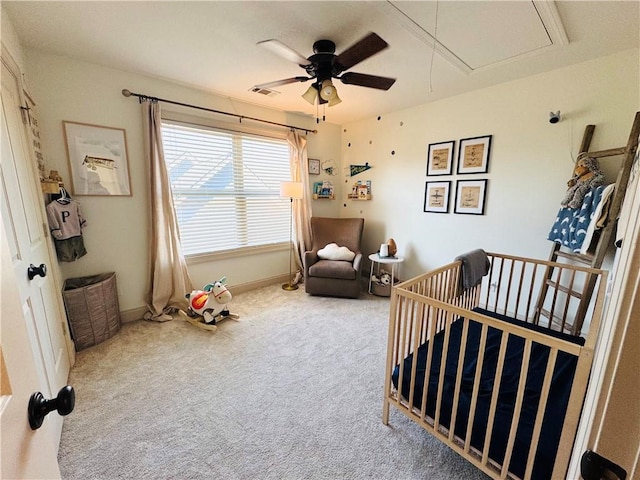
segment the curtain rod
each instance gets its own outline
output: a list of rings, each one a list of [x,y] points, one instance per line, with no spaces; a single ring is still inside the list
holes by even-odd
[[[132,92],[127,89],[122,89],[122,95],[126,97],[134,96],[139,98],[139,101],[148,100],[164,102],[185,107],[197,109],[224,115],[234,116],[240,119],[241,122],[244,119],[260,122],[283,127],[300,130],[309,133],[317,134],[317,130],[313,130],[280,123],[274,122],[253,117],[246,116],[233,113],[216,110],[194,105],[179,102],[146,95]]]

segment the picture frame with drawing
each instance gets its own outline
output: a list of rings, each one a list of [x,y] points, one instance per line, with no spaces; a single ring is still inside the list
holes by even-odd
[[[72,194],[79,196],[132,196],[130,179],[126,138],[126,130],[119,128],[67,121],[63,121],[63,127],[70,173]]]
[[[470,174],[487,173],[491,146],[492,134],[483,136],[461,139],[459,143],[457,171],[458,174]]]
[[[428,145],[427,162],[427,176],[450,175],[453,169],[454,151],[455,141],[447,141],[445,142],[433,143]]]
[[[424,212],[427,213],[449,213],[449,202],[451,181],[427,181],[425,185]]]
[[[457,180],[456,189],[454,213],[459,214],[467,214],[484,215],[485,209],[487,188],[488,180],[485,179],[481,180]]]

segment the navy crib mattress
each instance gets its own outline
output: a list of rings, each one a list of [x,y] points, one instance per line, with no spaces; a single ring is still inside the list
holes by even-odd
[[[552,472],[578,358],[565,352],[558,352],[532,474],[532,478],[537,480],[550,479]],[[534,342],[532,346],[522,409],[509,469],[514,474],[520,477],[524,476],[541,391],[550,350],[547,346]],[[507,345],[502,378],[488,456],[499,463],[503,462],[514,410],[525,342],[524,338],[510,335]],[[477,449],[483,449],[491,399],[502,335],[498,329],[490,327],[488,331],[475,415],[470,444]],[[479,322],[470,320],[462,375],[460,396],[455,424],[455,435],[465,439],[482,326]],[[439,423],[450,430],[458,358],[461,346],[463,322],[459,319],[451,324],[448,350],[444,368],[445,373]],[[429,387],[426,402],[426,414],[434,419],[436,401],[445,331],[440,331],[434,338],[431,370],[428,377]],[[538,326],[524,323],[477,307],[474,311],[506,322],[515,324],[584,346],[583,338],[549,330]],[[413,403],[414,407],[421,408],[429,341],[417,350],[417,369]],[[399,365],[393,372],[392,381],[403,397],[408,400],[410,389],[410,376],[414,355],[409,355],[404,361],[403,386],[398,389]]]

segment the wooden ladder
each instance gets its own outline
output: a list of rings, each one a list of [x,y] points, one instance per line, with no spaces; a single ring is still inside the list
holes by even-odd
[[[600,231],[595,250],[588,254],[579,254],[562,250],[560,243],[554,242],[548,261],[557,262],[559,257],[575,262],[579,262],[594,268],[600,268],[603,262],[614,233],[618,217],[625,195],[635,154],[638,146],[638,138],[640,134],[640,112],[637,112],[632,126],[627,145],[623,147],[591,152],[588,151],[596,125],[587,125],[580,148],[580,153],[587,152],[587,156],[595,159],[623,155],[622,166],[616,179],[613,197],[609,207],[609,215],[606,225]],[[552,280],[554,271],[558,267],[549,266],[546,270],[545,277],[536,306],[534,322],[539,323],[541,317],[547,318],[550,323],[556,321],[557,317],[553,313],[543,307],[550,287],[567,295],[578,299],[585,298],[589,299],[593,293],[597,280],[595,275],[590,275],[580,291],[571,286],[562,285],[559,274],[557,281]],[[590,301],[582,302],[577,310],[572,324],[565,324],[563,329],[574,335],[580,334]]]

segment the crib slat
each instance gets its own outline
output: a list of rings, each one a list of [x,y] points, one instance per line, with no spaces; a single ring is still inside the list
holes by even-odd
[[[495,376],[494,375],[493,389],[490,406],[489,416],[487,422],[487,430],[485,436],[483,447],[482,464],[486,466],[488,458],[490,443],[495,417],[498,395],[500,389],[507,344],[510,334],[503,332],[501,338],[501,344],[498,357],[498,361]]]
[[[549,312],[548,328],[551,329],[553,321],[555,314],[555,308],[559,290],[560,289],[556,288],[554,290],[552,302]],[[560,266],[557,270],[557,285],[561,285],[561,278],[565,269]]]
[[[530,307],[532,302],[533,296],[534,287],[536,282],[538,265],[536,262],[533,266],[532,279],[530,283],[528,299],[525,319],[529,318]],[[532,323],[539,325],[539,310],[537,313],[534,308],[534,317]]]
[[[566,297],[565,301],[565,305],[563,313],[562,320],[560,328],[560,331],[564,331],[567,324],[567,315],[574,288],[574,284],[576,272],[575,270],[571,270],[571,276],[568,285],[569,292]]]
[[[450,323],[448,320],[453,316],[453,312],[447,312],[445,318],[446,326],[445,324],[443,346],[441,356],[440,370],[438,382],[438,388],[436,398],[434,422],[434,428],[439,432],[440,418],[440,411],[441,407],[445,373],[446,368],[446,360],[448,352],[450,335]]]
[[[398,301],[403,297],[399,297],[396,293],[392,293],[390,301],[390,310],[388,331],[387,356],[387,362],[385,376],[385,384],[383,410],[383,414],[382,418],[383,424],[387,425],[389,420],[389,400],[391,393],[391,383],[392,371],[395,364],[394,347],[395,343],[390,340],[397,338],[397,310]]]
[[[415,302],[411,302],[413,303],[411,310],[412,314],[411,321],[412,328],[409,329],[413,334],[413,342],[412,346],[413,358],[410,376],[410,385],[409,392],[408,405],[409,411],[413,411],[414,396],[416,380],[416,376],[418,361],[418,348],[420,344],[420,336],[416,330],[418,327],[416,324],[413,314],[415,310]]]
[[[510,263],[510,267],[507,279],[507,289],[505,297],[503,312],[504,316],[509,314],[508,309],[509,302],[511,290],[512,278],[515,265],[515,261],[511,259]]]
[[[398,348],[399,352],[398,359],[399,368],[398,381],[399,391],[403,390],[402,389],[404,373],[404,363],[403,359],[408,355],[405,348],[407,325],[408,321],[406,317],[406,304],[410,300],[406,298],[402,298],[399,307],[400,312],[399,312],[401,320],[400,333],[398,340]],[[400,392],[397,396],[396,402],[399,408],[401,402],[401,397]]]
[[[423,390],[421,402],[421,419],[425,420],[426,414],[426,409],[427,397],[429,390],[429,378],[431,370],[433,357],[433,342],[436,332],[436,323],[434,318],[430,323],[429,328],[429,344],[427,354],[426,365],[423,385]],[[428,308],[433,316],[434,307],[428,305]]]
[[[530,361],[530,356],[532,344],[532,340],[528,337],[525,342],[520,374],[519,378],[514,410],[504,459],[502,467],[501,478],[505,478],[509,472],[509,467],[514,446],[516,434],[518,426],[524,398],[524,394],[527,378],[528,369]]]
[[[542,391],[536,415],[530,449],[528,456],[524,478],[527,479],[531,478],[535,456],[537,452],[537,447],[539,440],[548,399],[553,373],[556,363],[558,351],[556,348],[550,350],[548,361],[543,382]]]
[[[449,432],[449,441],[453,441],[455,431],[456,419],[459,405],[458,405],[461,387],[461,383],[468,336],[468,329],[470,320],[466,318],[462,318],[458,321],[464,321],[461,338],[461,345],[458,357],[457,370],[453,401],[452,404],[452,409]]]
[[[488,325],[482,324],[479,348],[478,351],[478,360],[476,366],[474,378],[474,383],[471,400],[469,416],[467,424],[465,444],[464,447],[464,451],[468,453],[469,451],[473,431],[472,431],[474,422],[481,377],[484,361],[488,329]]]

